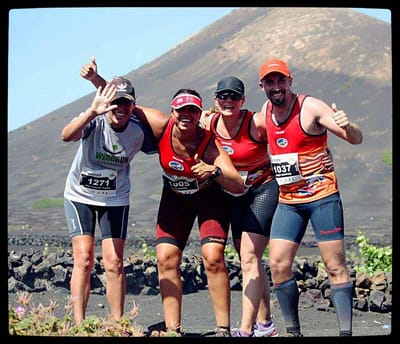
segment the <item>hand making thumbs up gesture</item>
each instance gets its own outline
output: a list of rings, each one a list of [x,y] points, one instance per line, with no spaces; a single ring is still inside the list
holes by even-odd
[[[97,66],[94,55],[93,57],[92,55],[91,61],[90,63],[84,64],[82,68],[81,69],[80,75],[85,79],[89,80],[90,82],[97,74]]]
[[[338,126],[345,129],[349,124],[350,123],[348,117],[344,111],[340,110],[338,110],[336,105],[334,102],[331,107],[334,112],[333,117],[333,118]]]

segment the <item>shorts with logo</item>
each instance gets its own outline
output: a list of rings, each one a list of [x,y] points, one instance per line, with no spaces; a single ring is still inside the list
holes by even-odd
[[[300,243],[306,231],[309,221],[311,222],[317,242],[336,240],[344,240],[344,227],[343,208],[339,193],[335,193],[322,199],[307,203],[295,204],[287,204],[279,203],[277,207],[273,218],[270,239],[284,239]]]
[[[127,235],[127,230],[129,210],[129,205],[121,206],[98,206],[81,203],[69,200],[64,198],[64,208],[70,235],[71,238],[80,235],[89,235],[93,237],[95,236],[95,231],[96,221],[98,221],[101,232],[101,239],[116,238],[125,240]]]
[[[229,230],[229,208],[227,194],[223,192],[220,184],[213,182],[210,186],[195,193],[191,194],[179,194],[171,190],[168,185],[164,184],[161,197],[157,220],[156,237],[156,244],[163,243],[168,243],[176,245],[182,252],[186,245],[196,217],[200,233],[201,244],[212,243],[219,243],[225,246]]]

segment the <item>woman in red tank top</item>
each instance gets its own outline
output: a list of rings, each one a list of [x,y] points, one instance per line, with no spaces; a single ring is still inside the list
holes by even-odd
[[[270,310],[270,284],[269,277],[262,263],[262,256],[268,244],[271,223],[278,199],[278,187],[273,175],[269,158],[264,114],[241,109],[245,101],[245,87],[241,80],[231,75],[218,81],[215,93],[215,113],[204,113],[203,120],[204,125],[212,131],[223,148],[229,155],[234,165],[243,178],[246,188],[245,192],[240,195],[230,193],[228,197],[230,205],[230,219],[234,246],[240,255],[243,279],[242,308],[242,316],[240,328],[232,332],[234,336],[276,336],[277,332],[273,323]]]

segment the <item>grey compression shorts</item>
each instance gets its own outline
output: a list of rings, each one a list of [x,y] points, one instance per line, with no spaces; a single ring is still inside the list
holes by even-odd
[[[123,206],[97,206],[85,204],[64,199],[64,208],[70,235],[71,238],[78,235],[90,235],[94,237],[95,231],[96,221],[98,221],[101,232],[101,240],[109,238],[117,238],[125,240],[127,235],[127,229],[129,210],[129,205]]]

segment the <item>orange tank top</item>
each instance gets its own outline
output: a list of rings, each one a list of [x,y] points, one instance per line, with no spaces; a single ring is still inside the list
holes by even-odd
[[[287,204],[301,203],[314,201],[338,192],[338,187],[337,178],[333,166],[333,161],[332,156],[327,144],[327,133],[326,129],[321,135],[311,135],[306,133],[302,127],[300,122],[302,104],[307,95],[302,94],[297,96],[294,106],[286,121],[277,126],[272,119],[272,103],[268,100],[266,106],[266,118],[267,136],[269,141],[271,162],[275,177],[279,185],[280,191],[279,201]]]

